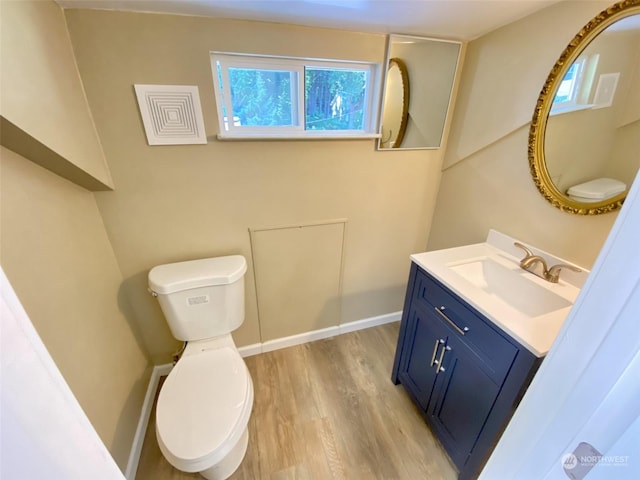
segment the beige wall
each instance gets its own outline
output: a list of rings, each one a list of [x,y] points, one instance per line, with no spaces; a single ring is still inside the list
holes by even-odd
[[[60,173],[69,171],[68,162],[106,186],[112,186],[111,178],[104,157],[78,73],[62,9],[52,1],[24,1],[0,1],[1,27],[0,54],[2,61],[0,89],[2,93],[1,115],[32,138],[48,147],[52,152],[43,159],[35,159],[49,169]]]
[[[591,266],[616,216],[612,214],[589,217],[566,214],[548,204],[538,192],[530,178],[527,155],[528,128],[539,92],[551,68],[571,38],[597,13],[607,6],[610,2],[566,1],[555,5],[479,38],[468,45],[460,88],[444,163],[446,167],[443,173],[428,245],[429,250],[483,241],[489,229],[494,228],[585,266]]]
[[[236,253],[246,256],[250,266],[246,279],[246,321],[234,335],[238,346],[263,341],[260,336],[249,228],[302,224],[347,218],[339,324],[401,310],[409,265],[408,254],[424,250],[441,165],[441,151],[375,152],[373,140],[328,141],[216,141],[216,119],[209,52],[216,50],[384,62],[385,36],[276,24],[179,16],[72,10],[65,12],[79,67],[117,190],[97,194],[97,201],[125,280],[124,290],[134,305],[144,341],[155,363],[165,363],[176,346],[156,301],[146,292],[148,269],[161,263]],[[134,83],[198,85],[209,139],[208,145],[151,147],[146,144],[133,89]],[[287,330],[270,329],[270,336],[286,335]],[[310,331],[314,318],[302,318]]]
[[[640,155],[637,154],[640,152],[640,119],[617,128],[613,150],[611,153],[611,161],[606,173],[609,177],[623,179],[630,185],[629,179],[633,179],[640,168]]]
[[[134,329],[131,310],[122,291],[122,278],[93,194],[10,150],[0,146],[1,171],[0,258],[3,269],[54,360],[98,433],[121,468],[125,469],[150,373],[149,362]],[[2,114],[27,132],[12,139],[18,150],[32,151],[34,144],[57,153],[52,157],[76,166],[105,182],[111,181],[90,116],[75,64],[62,10],[52,2],[24,2],[1,2],[2,28],[2,88],[1,92]],[[26,144],[15,144],[24,139]]]
[[[120,467],[125,468],[150,372],[146,372],[148,361],[132,329],[131,311],[121,290],[122,279],[97,208],[93,194],[63,179],[8,150],[0,147],[2,176],[1,181],[1,263],[5,272],[43,341],[85,412]]]

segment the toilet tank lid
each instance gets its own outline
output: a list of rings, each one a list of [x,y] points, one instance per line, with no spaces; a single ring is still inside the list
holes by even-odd
[[[229,256],[218,257],[173,263],[157,266],[151,269],[148,275],[149,288],[153,291],[160,294],[167,294],[201,287],[231,284],[242,278],[247,268],[246,259],[240,255],[233,255]]]
[[[606,199],[623,192],[626,188],[626,184],[615,179],[605,178],[598,178],[593,180],[576,185],[570,188],[567,193],[572,196],[593,199]]]

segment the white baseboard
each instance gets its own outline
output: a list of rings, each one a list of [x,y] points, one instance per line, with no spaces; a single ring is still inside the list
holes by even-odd
[[[347,323],[336,326],[304,333],[260,343],[253,344],[237,348],[241,355],[246,357],[331,337],[401,320],[402,311],[387,314]],[[156,365],[153,370],[143,404],[140,417],[134,438],[125,474],[126,480],[135,480],[142,447],[149,421],[160,378],[169,374],[173,366],[172,364]]]
[[[402,311],[400,311],[364,319],[343,324],[339,326],[340,334],[343,334],[389,323],[400,321],[402,316]]]
[[[241,347],[238,348],[241,355],[245,357],[289,347],[355,331],[372,327],[401,320],[402,311],[392,313],[347,323],[323,329],[306,332],[299,334]]]
[[[155,397],[157,391],[160,378],[168,374],[173,366],[172,364],[167,364],[163,365],[154,366],[142,406],[141,413],[134,437],[130,454],[125,473],[126,480],[135,480],[136,475],[141,452]]]

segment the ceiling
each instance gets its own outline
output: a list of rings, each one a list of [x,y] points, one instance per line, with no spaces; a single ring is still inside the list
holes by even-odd
[[[502,26],[524,17],[560,0],[55,0],[63,8],[84,8],[166,13],[254,20],[334,28],[355,31],[379,33],[396,33],[440,37],[463,40],[471,40]]]

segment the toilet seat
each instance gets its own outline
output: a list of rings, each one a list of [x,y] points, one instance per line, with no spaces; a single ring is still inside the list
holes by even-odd
[[[250,416],[253,400],[253,389],[250,375],[240,354],[234,348],[224,347],[199,352],[183,356],[170,373],[161,389],[156,408],[156,434],[161,451],[173,466],[185,472],[197,472],[207,469],[224,458],[238,442],[245,430]]]

